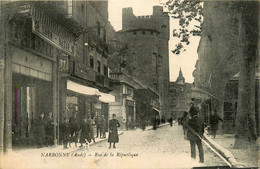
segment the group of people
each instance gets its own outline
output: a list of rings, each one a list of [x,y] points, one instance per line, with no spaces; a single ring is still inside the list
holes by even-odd
[[[35,122],[36,124],[34,128],[34,132],[38,148],[42,148],[44,143],[45,143],[46,147],[51,146],[54,144],[53,139],[53,134],[54,126],[56,125],[53,120],[52,113],[53,112],[49,112],[47,116],[44,115],[44,113],[41,113],[39,117]]]
[[[60,128],[61,134],[61,138],[63,141],[63,145],[64,149],[68,149],[68,146],[72,147],[70,146],[71,142],[75,142],[75,147],[77,147],[78,139],[81,145],[79,146],[83,148],[83,144],[88,144],[92,142],[92,141],[95,142],[94,131],[94,125],[96,125],[97,132],[96,133],[96,138],[100,137],[101,138],[106,138],[106,120],[104,117],[104,115],[98,116],[94,119],[92,119],[90,113],[87,117],[83,118],[83,122],[79,124],[76,117],[76,113],[75,115],[69,118],[65,118],[64,122],[61,126]],[[109,128],[109,134],[108,141],[110,144],[109,148],[111,148],[111,144],[113,143],[113,148],[116,148],[115,143],[119,142],[117,127],[121,127],[117,119],[114,117],[117,117],[113,114],[108,126]]]
[[[184,138],[190,141],[191,157],[195,159],[196,157],[196,145],[197,145],[199,152],[199,158],[201,163],[205,162],[204,161],[204,154],[202,144],[202,139],[204,132],[205,123],[198,117],[198,113],[199,113],[198,109],[192,104],[190,108],[189,114],[188,112],[184,112],[183,116],[182,117],[178,119],[178,123],[183,126]],[[223,121],[218,115],[216,110],[214,110],[214,114],[210,117],[210,128],[215,139],[216,135],[216,132],[218,128],[218,125],[219,121]]]
[[[96,125],[97,130],[96,134],[97,133],[96,137],[97,139],[100,135],[100,138],[106,138],[106,133],[105,129],[106,125],[106,121],[104,117],[104,115],[98,116],[95,119],[91,118],[91,114],[89,114],[85,117],[83,119],[81,123],[77,118],[77,114],[75,112],[74,114],[71,118],[65,117],[64,121],[65,122],[61,124],[60,128],[61,134],[61,138],[63,142],[64,149],[68,149],[68,145],[70,148],[73,141],[75,143],[75,147],[77,147],[78,140],[80,143],[82,148],[84,143],[90,143],[91,141],[95,142],[94,131],[94,126]]]

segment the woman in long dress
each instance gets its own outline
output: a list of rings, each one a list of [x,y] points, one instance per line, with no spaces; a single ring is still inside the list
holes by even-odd
[[[116,145],[114,144],[119,142],[118,132],[117,127],[120,127],[120,125],[117,119],[116,120],[116,115],[114,114],[113,113],[112,118],[109,122],[109,134],[108,141],[110,144],[109,143],[109,148],[111,148],[111,144],[113,143],[113,148],[117,148],[114,146]]]

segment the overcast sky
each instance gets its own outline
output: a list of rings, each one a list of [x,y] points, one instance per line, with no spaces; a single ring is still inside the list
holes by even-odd
[[[178,25],[178,20],[177,23],[174,19],[170,19],[170,39],[169,44],[170,76],[170,81],[176,81],[176,80],[178,76],[180,67],[181,67],[183,74],[185,78],[186,82],[193,82],[194,80],[192,73],[195,68],[195,64],[197,59],[197,48],[199,41],[199,37],[194,38],[194,37],[190,39],[191,43],[186,49],[188,50],[186,52],[179,54],[181,55],[176,55],[171,52],[174,48],[175,47],[176,39],[174,40],[172,36],[172,31],[174,26]],[[166,0],[109,0],[109,20],[114,27],[116,31],[121,30],[122,26],[122,8],[128,7],[132,7],[133,11],[136,16],[145,15],[152,15],[153,9],[152,7],[155,5],[161,5],[159,4],[163,2]]]

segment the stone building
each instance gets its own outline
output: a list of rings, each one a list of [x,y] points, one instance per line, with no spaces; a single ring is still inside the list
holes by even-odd
[[[192,88],[193,84],[189,83],[185,83],[185,79],[183,76],[181,69],[180,68],[179,75],[176,80],[176,82],[170,82],[170,107],[171,115],[173,119],[177,119],[177,118],[182,116],[185,111],[188,112],[189,112],[190,106],[190,102],[191,104],[193,95],[192,93]]]
[[[36,140],[33,129],[37,123],[34,123],[41,113],[48,114],[48,112],[53,112],[53,120],[56,125],[53,131],[54,144],[58,144],[59,140],[59,126],[65,117],[70,117],[73,113],[77,113],[79,120],[79,124],[81,119],[89,114],[93,117],[103,114],[108,121],[109,111],[108,103],[114,101],[114,97],[107,92],[112,91],[112,83],[110,78],[108,78],[108,67],[107,63],[108,51],[108,46],[106,42],[106,34],[105,27],[108,21],[107,1],[100,2],[92,1],[27,1],[29,2],[21,1],[1,1],[1,25],[0,86],[1,90],[0,115],[1,122],[0,129],[0,146],[1,152],[7,152],[15,146],[34,146]]]
[[[48,112],[53,112],[53,117],[54,123],[59,124],[59,72],[61,71],[60,58],[63,52],[74,57],[75,53],[75,44],[76,39],[79,35],[78,29],[79,25],[71,20],[67,19],[62,13],[62,9],[56,7],[62,4],[59,2],[10,2],[1,2],[1,37],[1,63],[3,63],[1,69],[1,99],[1,113],[0,142],[1,152],[7,152],[14,146],[34,145],[37,138],[34,137],[35,120],[39,117],[40,113],[48,114]],[[59,136],[58,128],[56,125],[53,132],[54,143],[57,144]]]
[[[126,65],[123,71],[128,75],[134,78],[142,83],[158,94],[159,98],[160,106],[160,115],[163,116],[169,117],[169,103],[168,99],[169,83],[169,57],[168,52],[169,30],[169,16],[163,12],[163,7],[157,6],[153,6],[153,15],[147,16],[134,16],[132,8],[127,8],[123,9],[122,20],[122,30],[118,32],[118,35],[122,37],[127,52],[123,58],[126,64]]]

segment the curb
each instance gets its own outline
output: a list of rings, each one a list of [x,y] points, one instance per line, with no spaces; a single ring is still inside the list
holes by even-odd
[[[169,125],[171,124],[168,123],[160,125],[159,126],[157,129],[161,127],[164,127]],[[146,129],[145,131],[153,130],[152,126],[151,128]]]
[[[228,162],[229,162],[232,168],[244,168],[245,166],[237,161],[230,151],[229,151],[221,146],[206,135],[204,135],[204,141],[205,141],[215,150]]]

